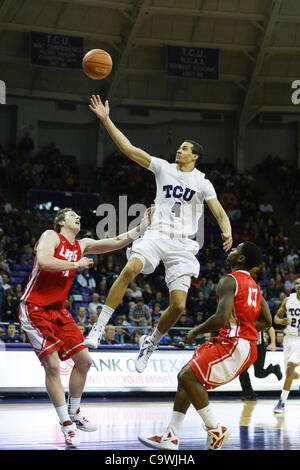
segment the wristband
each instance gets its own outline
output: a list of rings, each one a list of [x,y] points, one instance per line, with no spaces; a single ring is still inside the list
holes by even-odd
[[[80,268],[79,267],[79,262],[75,262],[73,263],[74,265],[74,269]]]

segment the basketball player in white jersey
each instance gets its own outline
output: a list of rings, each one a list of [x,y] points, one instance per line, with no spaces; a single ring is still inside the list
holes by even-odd
[[[130,282],[140,273],[147,274],[153,273],[161,260],[164,264],[166,272],[166,281],[169,291],[169,306],[163,313],[156,328],[151,336],[143,335],[140,340],[140,350],[136,363],[136,372],[143,372],[150,356],[161,339],[178,320],[185,308],[187,293],[190,287],[191,277],[199,277],[199,262],[195,256],[199,249],[199,244],[193,239],[197,233],[199,220],[203,210],[204,200],[216,219],[222,231],[223,249],[228,252],[232,245],[232,234],[229,218],[218,200],[213,186],[195,166],[198,158],[202,156],[203,151],[202,146],[193,141],[186,141],[181,144],[176,155],[176,162],[171,164],[162,159],[151,156],[146,152],[134,146],[130,142],[113,123],[110,118],[108,101],[103,105],[99,96],[92,95],[90,108],[102,122],[112,139],[121,151],[132,160],[155,174],[157,190],[155,202],[155,208],[151,224],[151,229],[147,229],[142,238],[134,242],[128,254],[129,260],[110,290],[106,302],[98,319],[85,341],[86,346],[97,348],[105,327],[114,311],[121,301]]]
[[[285,335],[283,343],[284,357],[284,368],[286,372],[285,380],[279,401],[274,409],[274,413],[285,413],[285,405],[290,391],[291,385],[293,380],[299,378],[299,374],[295,372],[295,368],[300,365],[300,277],[296,281],[295,288],[296,292],[291,294],[283,300],[282,304],[274,317],[274,323],[286,326],[284,331]]]

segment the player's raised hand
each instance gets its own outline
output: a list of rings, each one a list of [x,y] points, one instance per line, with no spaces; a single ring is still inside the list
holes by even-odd
[[[155,208],[153,206],[149,208],[145,211],[145,212],[141,221],[141,229],[147,228],[151,223],[152,219],[152,216]]]
[[[109,105],[108,100],[106,100],[104,106],[99,95],[93,95],[90,99],[91,105],[90,103],[89,107],[99,119],[104,120],[109,117]]]
[[[94,265],[94,262],[92,258],[82,257],[84,258],[82,258],[78,261],[79,265],[79,269],[80,268],[90,267]]]
[[[233,241],[232,237],[231,235],[227,235],[223,233],[221,235],[223,242],[223,249],[226,253],[227,252],[231,249]]]

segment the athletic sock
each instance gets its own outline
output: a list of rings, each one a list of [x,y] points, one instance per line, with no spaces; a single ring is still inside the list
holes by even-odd
[[[206,406],[206,407],[196,411],[198,412],[198,413],[202,419],[207,429],[213,429],[217,428],[218,424],[218,421],[217,421],[211,408],[210,405]]]
[[[280,397],[283,402],[285,403],[287,400],[289,393],[290,392],[286,390],[282,390],[281,395]]]
[[[106,305],[104,305],[102,309],[98,319],[98,323],[100,323],[104,326],[106,326],[114,311],[114,309]]]
[[[56,407],[55,408],[56,412],[59,418],[60,423],[62,424],[66,421],[71,421],[70,418],[68,411],[68,409],[67,405],[62,405],[64,406]]]
[[[163,338],[164,334],[160,333],[156,327],[155,329],[150,337],[150,338],[153,343],[153,344],[157,345],[162,338]]]
[[[68,411],[70,415],[75,415],[80,407],[80,404],[81,398],[75,398],[69,397],[68,400]]]
[[[185,414],[180,412],[174,411],[173,411],[169,425],[173,427],[176,434],[178,435],[182,424],[185,417]]]

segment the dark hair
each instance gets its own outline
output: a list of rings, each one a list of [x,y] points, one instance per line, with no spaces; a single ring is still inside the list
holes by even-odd
[[[188,139],[185,141],[191,143],[193,147],[192,148],[192,152],[193,154],[197,154],[199,156],[198,161],[201,161],[204,155],[204,150],[201,144],[198,143],[192,140]]]
[[[61,228],[59,221],[60,222],[65,220],[65,214],[70,211],[73,211],[73,209],[69,208],[63,208],[65,209],[60,209],[57,213],[55,218],[53,222],[53,227],[56,232],[60,232]]]
[[[246,268],[250,270],[255,267],[259,266],[262,260],[262,254],[260,249],[256,244],[247,241],[243,243],[242,248],[242,253],[245,257],[246,258],[245,263]]]

